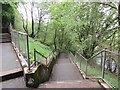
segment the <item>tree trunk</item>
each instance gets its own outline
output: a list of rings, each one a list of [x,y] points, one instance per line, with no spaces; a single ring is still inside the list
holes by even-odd
[[[55,52],[57,48],[56,43],[56,39],[57,33],[57,29],[55,29],[55,33],[54,40],[54,44]]]
[[[119,1],[118,10],[118,24],[120,27],[120,3]]]
[[[31,37],[34,38],[35,37],[34,32],[34,23],[33,12],[33,8],[34,4],[32,2],[31,12],[32,24],[32,30]]]
[[[41,26],[42,16],[42,9],[39,10],[38,8],[38,14],[39,18],[38,29],[36,34],[35,35],[39,34],[40,30],[41,30]]]
[[[120,25],[120,3],[119,1],[118,10],[118,27],[119,25],[118,31],[119,36],[120,34],[120,29],[119,31]],[[120,55],[118,55],[118,70],[120,76]],[[118,53],[120,53],[120,39],[118,42],[119,48],[118,49]]]
[[[62,32],[61,43],[61,48],[62,48],[64,40],[64,29],[63,27]]]
[[[26,20],[26,24],[24,18],[23,17],[22,15],[23,28],[27,34],[28,32],[28,19],[27,10],[23,2],[23,6],[25,10]]]
[[[48,22],[46,28],[46,29],[43,42],[47,41],[46,40],[48,27]]]

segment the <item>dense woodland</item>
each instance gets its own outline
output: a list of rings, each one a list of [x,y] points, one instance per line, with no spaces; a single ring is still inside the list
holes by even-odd
[[[11,21],[12,28],[18,31],[20,31],[28,33],[30,37],[34,39],[36,41],[48,46],[54,51],[68,51],[73,53],[77,51],[83,54],[86,58],[90,58],[94,53],[102,49],[107,48],[112,51],[119,52],[120,50],[120,35],[120,23],[119,19],[120,13],[120,3],[118,2],[48,2],[50,3],[44,2],[39,3],[37,2],[10,2],[12,1],[7,2],[3,2],[1,1],[2,4],[7,5],[9,6],[9,9],[3,10],[2,13],[2,17],[8,21],[8,26],[11,24],[9,24]],[[22,6],[25,12],[25,16],[21,13],[18,11],[18,7]],[[29,15],[31,15],[31,21],[27,20]],[[29,4],[31,7],[26,6]],[[4,26],[6,22],[4,22],[3,26]]]
[[[105,48],[106,48],[111,51],[120,53],[120,2],[15,2],[3,0],[4,1],[0,1],[0,5],[2,5],[2,28],[4,28],[8,27],[13,29],[17,31],[24,32],[28,34],[30,38],[30,42],[32,47],[32,51],[35,48],[43,47],[47,49],[49,47],[50,50],[43,50],[39,49],[38,51],[43,54],[47,52],[49,53],[52,51],[57,51],[72,52],[74,55],[76,51],[77,52],[81,53],[82,55],[88,59],[92,56],[97,52]],[[120,86],[120,85],[116,86],[114,79],[117,80],[116,74],[119,75],[120,73],[120,63],[119,61],[120,57],[118,56],[113,59],[111,54],[108,54],[108,62],[107,66],[108,72],[108,77],[110,76],[112,84],[115,84],[115,88],[116,87]],[[115,61],[113,62],[115,62],[114,66],[116,67],[113,71],[111,62]],[[30,51],[31,57],[32,59],[34,56],[33,52]],[[35,47],[34,43],[38,43]],[[114,73],[114,76],[113,74],[109,73]],[[19,9],[22,8],[21,10]]]
[[[118,34],[118,12],[117,7],[118,9],[118,2],[114,3],[110,2],[106,3],[102,3],[98,2],[94,3],[89,3],[67,2],[58,3],[53,2],[49,3],[33,3],[32,1],[31,6],[32,4],[31,11],[31,17],[32,21],[27,21],[28,14],[27,11],[27,7],[24,5],[28,3],[20,3],[23,5],[26,12],[26,20],[23,19],[22,15],[20,15],[18,11],[16,11],[17,6],[11,5],[14,6],[15,12],[14,16],[13,28],[22,30],[27,33],[29,33],[30,37],[31,37],[40,41],[41,42],[46,44],[52,47],[57,50],[61,50],[80,51],[84,53],[85,55],[90,56],[94,53],[94,51],[98,49],[99,48],[104,48],[106,47],[116,51],[118,50],[118,43],[117,43],[119,39]],[[43,17],[47,14],[51,15],[50,16],[49,19],[46,23]],[[35,17],[34,13],[34,9],[37,9],[38,13],[39,14]],[[5,13],[2,14],[9,15],[13,14],[10,9],[9,12]],[[20,18],[21,20],[19,24],[20,25],[15,25],[16,23]],[[87,55],[86,52],[87,52],[91,53],[91,55]],[[11,13],[12,14],[8,14],[10,11]]]

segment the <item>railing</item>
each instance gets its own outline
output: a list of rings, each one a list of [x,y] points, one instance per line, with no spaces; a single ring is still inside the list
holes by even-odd
[[[45,59],[44,62],[45,60],[47,65],[47,57],[45,56],[35,49],[34,50],[34,63],[36,67],[36,62],[40,62],[41,60]]]
[[[20,32],[19,32],[12,30],[11,31],[12,42],[17,49],[18,49],[18,53],[22,54],[22,55],[28,63],[28,68],[30,71],[30,62],[29,49],[29,43],[28,36],[29,38],[28,34]]]
[[[47,56],[45,56],[35,49],[34,50],[34,61],[32,65],[35,65],[35,67],[37,62],[40,63],[47,65],[48,65],[50,61],[47,60],[51,60],[49,59],[53,56],[55,59],[55,53],[57,52],[52,52]]]
[[[45,56],[35,49],[34,50],[34,61],[31,65],[30,63],[30,59],[29,46],[29,38],[28,34],[20,32],[19,32],[12,30],[11,31],[12,42],[17,49],[17,52],[21,54],[22,54],[22,55],[26,61],[27,63],[27,64],[29,71],[34,64],[36,66],[38,61],[38,63],[42,63],[41,62],[47,65],[48,64],[47,57]],[[49,56],[54,54],[52,53],[51,55],[50,53],[48,57],[51,57]]]
[[[77,54],[76,52],[74,56],[71,52],[70,57],[71,59],[72,57],[73,62],[77,64],[84,73],[86,74],[86,78],[100,78],[106,82],[112,89],[112,87],[114,88],[118,88],[118,78],[119,74],[118,67],[118,58],[120,55],[119,53],[113,52],[109,50],[105,49],[102,50],[94,54],[91,58],[87,59],[81,54],[77,52]]]

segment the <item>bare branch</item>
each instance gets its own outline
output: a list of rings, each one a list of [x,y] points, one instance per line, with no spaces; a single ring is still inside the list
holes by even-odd
[[[106,3],[98,2],[100,4],[108,6],[112,8],[116,9],[118,8]]]

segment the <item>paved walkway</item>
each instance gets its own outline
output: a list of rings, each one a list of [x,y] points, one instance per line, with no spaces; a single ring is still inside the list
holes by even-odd
[[[39,88],[100,88],[102,89],[100,85],[96,82],[88,80],[84,80],[81,75],[79,71],[75,65],[76,64],[71,63],[69,59],[67,54],[65,53],[61,53],[59,58],[58,58],[57,62],[53,68],[52,74],[50,80],[47,82],[39,85]]]
[[[57,62],[53,68],[52,74],[50,80],[47,82],[40,84],[38,88],[99,88],[103,89],[104,88],[100,88],[102,87],[96,82],[88,80],[84,80],[81,75],[79,71],[73,63],[71,63],[69,59],[67,54],[63,53],[62,53],[58,59]],[[26,88],[25,84],[24,79],[23,77],[18,77],[20,78],[13,79],[6,81],[2,82],[3,88]]]
[[[0,60],[1,64],[0,62],[0,67],[2,70],[0,72],[0,76],[4,74],[7,74],[15,71],[19,71],[21,69],[20,64],[17,57],[15,52],[11,44],[12,43],[0,43],[1,50],[0,55]]]
[[[0,83],[2,86],[2,88],[27,88],[25,84],[24,77],[20,77],[12,79],[2,82],[0,82]]]
[[[63,53],[61,53],[57,61],[57,62],[54,67],[52,73],[50,80],[53,81],[62,81],[65,80],[63,81],[68,80],[83,80],[83,79],[79,71],[75,65],[71,63],[69,59],[67,54]]]

